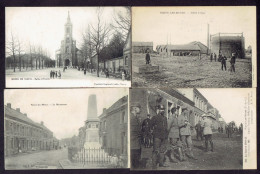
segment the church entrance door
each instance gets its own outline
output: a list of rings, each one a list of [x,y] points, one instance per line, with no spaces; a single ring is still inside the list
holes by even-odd
[[[70,61],[71,60],[67,59],[65,61],[65,66],[69,66],[70,65]]]

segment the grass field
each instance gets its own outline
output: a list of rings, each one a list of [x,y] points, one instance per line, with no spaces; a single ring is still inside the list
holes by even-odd
[[[195,87],[212,88],[244,87],[252,87],[252,68],[251,59],[237,59],[235,64],[236,72],[232,75],[228,70],[230,67],[229,58],[227,61],[227,71],[222,71],[220,62],[210,61],[208,57],[204,56],[203,55],[200,61],[197,56],[195,57],[181,56],[165,57],[161,57],[158,55],[151,55],[151,63],[160,66],[160,71],[155,73],[143,74],[133,73],[132,80],[132,87],[147,87],[162,88],[166,87],[187,88]],[[133,54],[132,63],[133,66],[137,66],[145,65],[145,54]]]

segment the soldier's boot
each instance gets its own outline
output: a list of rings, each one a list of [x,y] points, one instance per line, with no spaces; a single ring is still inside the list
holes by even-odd
[[[178,162],[175,158],[173,152],[172,154],[172,150],[168,150],[167,155],[169,158],[170,162],[174,163],[178,163]]]
[[[209,142],[205,141],[205,152],[208,152],[208,143]]]
[[[213,142],[212,141],[210,142],[211,146],[211,151],[213,152],[214,151],[213,146]]]
[[[185,161],[186,159],[183,153],[181,148],[179,146],[177,149],[180,161]]]
[[[194,156],[192,149],[190,148],[192,147],[188,148],[189,153],[189,157],[195,160],[199,160]]]

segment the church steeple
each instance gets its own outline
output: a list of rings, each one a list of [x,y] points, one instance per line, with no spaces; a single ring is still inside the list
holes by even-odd
[[[68,11],[67,23],[71,24],[70,16],[70,12]]]

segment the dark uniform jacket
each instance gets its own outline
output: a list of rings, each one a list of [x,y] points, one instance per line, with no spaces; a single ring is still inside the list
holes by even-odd
[[[147,52],[146,56],[146,60],[149,61],[150,61],[150,56]]]
[[[155,115],[157,116],[152,117],[151,121],[151,125],[153,129],[153,134],[154,138],[158,138],[165,139],[168,137],[167,124],[167,118],[165,116],[159,115]]]
[[[234,56],[232,56],[230,62],[231,64],[235,64],[236,57]]]

